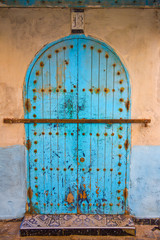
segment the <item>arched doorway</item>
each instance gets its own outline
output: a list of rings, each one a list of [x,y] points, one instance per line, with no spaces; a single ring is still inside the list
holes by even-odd
[[[130,141],[130,124],[80,123],[31,123],[25,125],[26,134],[27,160],[28,206],[31,213],[50,214],[73,213],[92,214],[122,214],[126,212],[128,208],[127,194],[129,175]],[[63,38],[56,42],[47,45],[39,52],[31,64],[27,72],[24,90],[24,98],[25,118],[32,119],[118,119],[122,118],[126,119],[130,118],[130,86],[127,71],[117,55],[109,46],[104,43],[90,37],[83,35],[76,35]]]

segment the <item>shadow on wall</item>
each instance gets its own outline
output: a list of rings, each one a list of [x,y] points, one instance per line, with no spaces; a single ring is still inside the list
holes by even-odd
[[[24,216],[26,199],[26,188],[25,184],[26,178],[25,152],[25,146],[21,145],[16,145],[18,146],[13,146],[4,148],[0,148],[0,204],[1,202],[0,209],[0,219],[9,219],[20,218]]]
[[[129,203],[131,214],[136,216],[138,218],[155,218],[160,217],[160,146],[133,146],[131,155],[130,176],[130,184],[129,199]]]

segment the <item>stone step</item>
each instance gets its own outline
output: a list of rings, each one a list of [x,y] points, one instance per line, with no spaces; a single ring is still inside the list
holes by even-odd
[[[121,215],[109,215],[97,214],[93,215],[73,214],[53,214],[55,215],[46,214],[42,215],[38,214],[39,215],[26,215],[20,227],[20,232],[21,236],[57,236],[80,235],[90,235],[95,236],[99,235],[103,236],[107,235],[122,236],[130,235],[135,236],[136,232],[135,226],[133,220],[129,216]]]

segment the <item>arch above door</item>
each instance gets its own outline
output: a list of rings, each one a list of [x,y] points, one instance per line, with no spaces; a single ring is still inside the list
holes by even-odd
[[[28,206],[30,212],[57,214],[65,213],[102,214],[122,214],[126,212],[128,208],[127,194],[129,175],[130,141],[130,124],[119,124],[89,123],[85,124],[79,123],[39,123],[35,124],[25,124],[26,133],[27,155]],[[26,76],[24,90],[24,100],[25,118],[32,119],[121,119],[130,119],[130,85],[127,71],[119,58],[112,48],[105,44],[93,38],[82,35],[74,35],[59,40],[53,43],[47,45],[38,53],[33,61],[30,65]]]

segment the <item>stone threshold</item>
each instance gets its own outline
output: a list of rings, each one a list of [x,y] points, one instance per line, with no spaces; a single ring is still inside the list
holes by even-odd
[[[129,235],[131,236],[135,236],[136,232],[135,226],[133,221],[131,217],[123,215],[111,215],[97,214],[93,215],[73,214],[46,214],[42,215],[38,214],[36,215],[26,215],[20,227],[20,232],[21,236],[62,236],[77,235],[104,236],[108,235],[119,236],[125,236]]]

